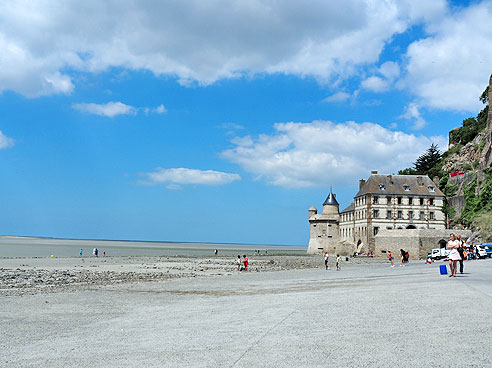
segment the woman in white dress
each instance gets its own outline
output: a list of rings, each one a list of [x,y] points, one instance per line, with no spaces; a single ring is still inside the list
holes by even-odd
[[[457,261],[461,260],[460,253],[459,255],[458,249],[460,245],[460,242],[458,241],[453,233],[451,233],[450,236],[447,246],[450,251],[448,257],[450,269],[450,273],[449,277],[455,277],[456,275],[456,269]]]

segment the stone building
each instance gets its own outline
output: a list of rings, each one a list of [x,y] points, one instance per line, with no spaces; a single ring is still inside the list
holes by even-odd
[[[335,195],[331,192],[323,206],[323,214],[318,215],[315,206],[311,207],[309,211],[309,220],[311,228],[308,253],[317,253],[326,251],[330,253],[351,254],[355,251],[361,252],[362,250],[375,252],[375,237],[382,230],[425,229],[445,230],[446,226],[446,220],[442,208],[444,195],[437,186],[428,176],[414,175],[380,175],[375,170],[367,180],[361,179],[359,183],[359,190],[351,204],[339,213]]]

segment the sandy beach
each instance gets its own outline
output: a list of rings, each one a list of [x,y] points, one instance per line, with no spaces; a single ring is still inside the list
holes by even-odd
[[[438,264],[427,265],[422,262],[412,262],[406,267],[391,268],[385,260],[365,259],[344,263],[341,271],[323,269],[320,257],[300,257],[280,256],[252,259],[252,273],[236,272],[231,258],[191,258],[119,257],[78,259],[74,258],[20,258],[0,260],[2,280],[0,327],[4,337],[0,340],[1,367],[324,367],[413,367],[417,366],[444,367],[450,366],[487,367],[492,365],[491,329],[492,318],[488,312],[492,296],[491,276],[492,260],[469,261],[465,265],[465,274],[454,278],[439,275]],[[33,282],[34,277],[49,277],[51,281]],[[92,276],[81,277],[78,272]]]

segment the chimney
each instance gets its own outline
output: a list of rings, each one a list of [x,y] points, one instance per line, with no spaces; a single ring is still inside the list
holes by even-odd
[[[422,176],[417,176],[417,185],[420,186],[424,186],[424,182]]]
[[[434,176],[433,181],[438,188],[439,186],[439,182],[440,180],[438,176]]]
[[[363,185],[364,187],[365,181],[364,179],[360,179],[359,182],[359,190],[362,189]]]
[[[378,171],[376,170],[372,170],[371,173],[371,175],[377,175],[378,173]]]
[[[387,178],[390,184],[393,184],[392,177],[392,175],[387,175]]]

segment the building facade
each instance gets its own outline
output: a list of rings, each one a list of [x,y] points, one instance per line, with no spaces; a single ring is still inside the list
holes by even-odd
[[[309,217],[311,232],[308,253],[314,253],[322,251],[336,252],[352,244],[352,250],[359,251],[363,250],[375,252],[375,236],[382,230],[421,229],[446,229],[446,219],[442,210],[444,195],[437,186],[428,176],[418,175],[381,175],[374,171],[367,180],[360,179],[359,190],[352,203],[338,214],[338,223],[331,221],[331,233],[338,227],[338,236],[324,237],[312,228],[315,224],[317,229],[323,228],[323,217],[317,219],[315,211],[310,208]],[[334,213],[334,207],[330,213]],[[334,198],[334,194],[330,193]]]

